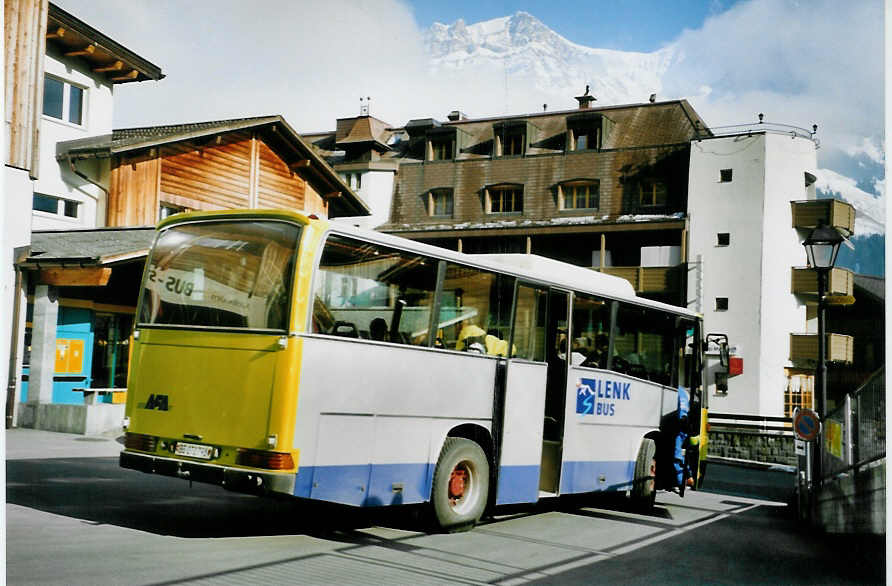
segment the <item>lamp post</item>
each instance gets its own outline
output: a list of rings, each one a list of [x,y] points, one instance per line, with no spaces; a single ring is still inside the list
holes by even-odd
[[[815,379],[815,383],[817,398],[817,413],[822,422],[825,417],[827,394],[826,337],[826,307],[825,298],[828,286],[828,275],[835,264],[840,244],[845,240],[834,227],[826,226],[824,220],[819,220],[817,227],[810,234],[802,244],[805,247],[809,266],[817,272],[818,310],[817,315],[818,327],[818,361]],[[823,451],[823,429],[817,440],[816,453],[814,466],[815,478],[819,483],[822,479]]]

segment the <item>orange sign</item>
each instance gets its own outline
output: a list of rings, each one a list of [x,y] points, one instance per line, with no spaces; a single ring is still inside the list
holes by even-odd
[[[56,338],[56,351],[54,372],[57,374],[78,374],[83,372],[84,350],[84,340],[80,339],[66,339]]]

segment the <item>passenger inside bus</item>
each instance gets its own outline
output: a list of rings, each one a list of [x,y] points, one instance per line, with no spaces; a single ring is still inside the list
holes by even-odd
[[[376,317],[371,322],[369,327],[370,339],[378,341],[386,341],[388,337],[388,327],[386,321],[380,317]]]

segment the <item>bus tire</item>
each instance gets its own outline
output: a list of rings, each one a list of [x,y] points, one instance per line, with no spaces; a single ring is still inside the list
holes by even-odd
[[[644,438],[641,443],[636,461],[633,485],[630,496],[633,509],[642,513],[650,513],[654,506],[656,494],[655,480],[656,476],[656,445],[653,439]]]
[[[445,441],[434,472],[431,501],[436,522],[440,529],[449,532],[455,532],[469,530],[479,521],[486,507],[489,490],[489,465],[483,449],[476,443],[468,439],[456,437],[448,437]]]

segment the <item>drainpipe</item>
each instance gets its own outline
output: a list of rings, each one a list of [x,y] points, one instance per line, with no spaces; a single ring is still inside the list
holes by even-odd
[[[12,320],[10,353],[5,412],[5,429],[11,429],[13,422],[15,408],[18,373],[19,326],[20,324],[22,277],[22,270],[16,265],[30,255],[30,245],[14,251],[14,260],[16,264],[15,275],[15,282],[13,288],[14,299]]]
[[[97,187],[106,194],[106,202],[109,195],[109,190],[105,187],[99,183],[95,181],[82,172],[77,169],[75,163],[75,159],[69,156],[67,158],[69,165],[70,170],[76,175],[84,180]]]

